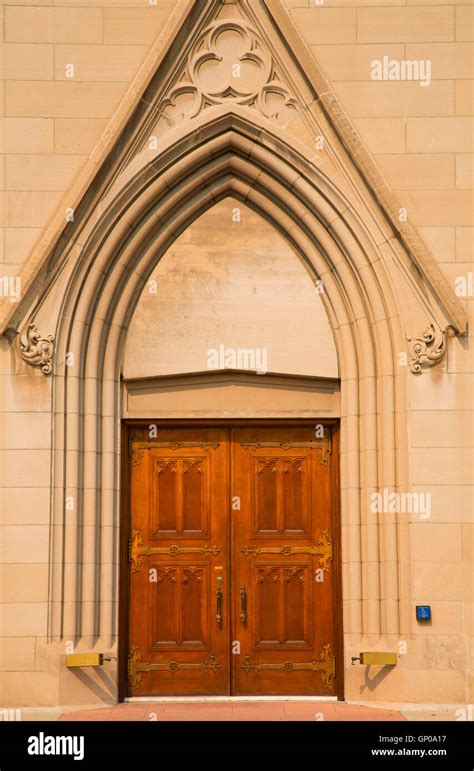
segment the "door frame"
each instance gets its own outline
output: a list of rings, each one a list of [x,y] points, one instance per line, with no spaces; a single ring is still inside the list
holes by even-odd
[[[332,454],[336,460],[331,465],[331,524],[333,539],[333,590],[334,646],[336,670],[336,696],[338,700],[344,700],[344,651],[343,628],[341,518],[340,463],[340,420],[331,418],[315,418],[245,419],[234,418],[168,419],[153,418],[145,419],[122,419],[121,424],[121,463],[119,561],[118,658],[118,701],[122,702],[128,697],[127,672],[128,639],[130,608],[130,564],[128,560],[128,541],[131,531],[130,490],[130,481],[129,436],[132,429],[152,424],[158,427],[247,427],[251,425],[257,427],[282,427],[286,426],[305,427],[319,424],[332,427]]]

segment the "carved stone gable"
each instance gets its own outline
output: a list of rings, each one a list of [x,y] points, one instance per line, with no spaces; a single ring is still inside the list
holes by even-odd
[[[102,259],[95,250],[99,232],[112,227],[112,221],[128,222],[131,228],[142,227],[138,211],[144,200],[144,191],[157,182],[158,190],[152,205],[167,208],[166,193],[175,172],[180,177],[179,197],[184,191],[183,181],[191,167],[192,151],[197,148],[195,177],[205,174],[204,162],[214,166],[210,178],[221,185],[213,200],[232,194],[248,202],[250,188],[258,211],[266,194],[261,187],[271,181],[270,200],[274,200],[280,186],[285,192],[285,210],[290,189],[294,188],[298,227],[317,211],[316,220],[325,224],[322,235],[311,234],[300,250],[309,263],[312,249],[333,259],[337,248],[342,247],[350,276],[356,259],[366,260],[369,248],[377,246],[377,263],[380,257],[397,300],[397,312],[405,338],[399,345],[414,375],[444,360],[448,332],[465,333],[467,313],[411,222],[399,220],[400,202],[383,178],[311,52],[305,46],[280,0],[178,0],[168,23],[170,28],[159,37],[80,178],[60,206],[44,237],[38,241],[21,277],[22,295],[17,303],[0,304],[0,334],[16,343],[21,360],[49,375],[62,370],[68,350],[58,358],[58,332],[63,322],[62,305],[54,298],[72,293],[84,267],[87,275]],[[167,212],[160,231],[168,246],[179,233],[179,226]],[[352,242],[357,224],[362,225],[366,234],[356,247]],[[273,170],[262,170],[262,153],[267,154]],[[348,230],[347,243],[341,241],[341,221]],[[134,188],[133,203],[125,203]],[[193,187],[189,176],[186,197]],[[290,164],[284,173],[283,159]]]

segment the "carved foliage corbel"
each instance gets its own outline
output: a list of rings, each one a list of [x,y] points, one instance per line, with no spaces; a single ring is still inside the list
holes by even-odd
[[[431,323],[420,337],[407,337],[410,361],[409,365],[412,373],[416,374],[420,374],[423,368],[431,367],[439,363],[443,359],[446,352],[446,343],[447,331],[435,326]]]
[[[53,360],[54,339],[50,334],[46,337],[42,337],[34,324],[30,323],[26,331],[26,334],[22,334],[19,339],[19,352],[24,361],[31,366],[36,367],[40,367],[44,375],[52,374]]]

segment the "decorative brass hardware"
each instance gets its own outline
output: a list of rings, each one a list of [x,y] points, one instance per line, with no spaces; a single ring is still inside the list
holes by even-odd
[[[319,562],[324,571],[329,572],[329,561],[333,559],[333,554],[332,541],[328,530],[326,529],[321,531],[321,535],[316,545],[304,546],[299,546],[287,545],[279,547],[260,547],[256,545],[242,547],[241,552],[246,557],[251,556],[255,557],[261,554],[278,554],[286,556],[291,556],[295,554],[309,554],[313,556],[319,556]]]
[[[83,653],[81,654],[66,654],[66,668],[73,668],[96,667],[102,666],[104,658],[104,655],[100,653]]]
[[[158,663],[142,662],[142,655],[138,646],[132,646],[127,662],[127,675],[131,685],[132,689],[136,689],[141,681],[143,672],[160,671],[168,671],[173,673],[184,670],[199,670],[205,672],[217,672],[221,667],[215,656],[209,656],[205,661],[198,663],[180,663],[175,661],[171,661]]]
[[[132,571],[137,573],[141,568],[144,558],[149,556],[162,554],[175,557],[184,554],[199,554],[205,556],[216,556],[220,553],[220,549],[216,546],[184,547],[173,545],[169,547],[148,547],[142,546],[143,540],[138,530],[132,530],[132,536],[129,540],[128,559],[133,564]]]
[[[332,442],[331,433],[328,432],[324,439],[319,441],[315,440],[309,441],[269,441],[265,442],[251,441],[247,441],[240,444],[245,450],[252,449],[254,452],[261,448],[273,448],[286,449],[303,448],[316,449],[318,459],[321,465],[328,465],[329,457],[332,452]]]
[[[388,666],[397,666],[397,653],[393,652],[383,652],[374,651],[370,652],[361,652],[358,657],[351,657],[351,664],[354,665],[356,661],[360,661],[361,664],[367,666],[373,665]]]
[[[247,595],[246,590],[243,585],[240,590],[241,604],[241,619],[243,624],[245,625],[247,621]]]
[[[224,579],[221,577],[217,577],[216,602],[217,608],[216,615],[217,623],[220,627],[223,617],[222,612],[223,614],[222,607],[222,586]]]
[[[300,448],[320,449],[322,443],[314,440],[310,441],[296,441],[292,442],[288,441],[271,441],[259,442],[255,441],[253,442],[247,441],[240,444],[245,449],[275,448],[287,449]]]
[[[251,656],[246,656],[242,665],[242,669],[247,672],[254,671],[258,673],[263,670],[269,670],[291,672],[303,670],[317,671],[321,672],[321,680],[324,688],[330,690],[335,676],[335,658],[332,654],[331,649],[331,645],[327,644],[322,647],[322,651],[319,658],[321,659],[306,663],[295,662],[273,663],[263,664],[257,661],[251,663]]]
[[[135,467],[141,464],[145,450],[150,449],[154,449],[165,448],[171,450],[177,450],[183,448],[200,448],[206,450],[215,449],[220,446],[220,442],[179,441],[162,441],[134,442],[132,434],[129,434],[129,454],[132,458],[132,463]]]

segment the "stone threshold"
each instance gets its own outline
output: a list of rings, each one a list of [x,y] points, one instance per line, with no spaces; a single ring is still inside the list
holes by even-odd
[[[161,696],[157,697],[130,697],[124,699],[124,703],[168,703],[172,704],[189,703],[229,703],[248,702],[252,703],[271,702],[336,702],[339,700],[334,696],[329,697],[321,696],[204,696],[194,697]]]

